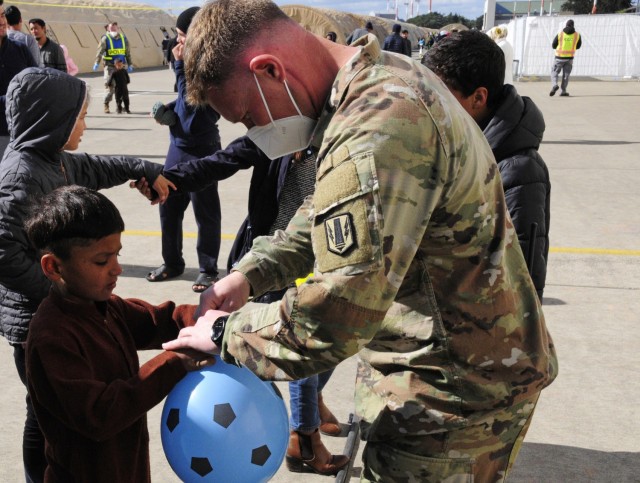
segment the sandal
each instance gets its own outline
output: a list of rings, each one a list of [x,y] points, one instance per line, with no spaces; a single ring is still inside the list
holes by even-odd
[[[192,290],[197,293],[203,292],[212,285],[219,280],[217,275],[213,275],[201,272],[192,286]]]
[[[179,276],[184,272],[184,269],[177,269],[169,267],[164,264],[152,271],[147,274],[146,279],[150,282],[158,282],[162,281]]]

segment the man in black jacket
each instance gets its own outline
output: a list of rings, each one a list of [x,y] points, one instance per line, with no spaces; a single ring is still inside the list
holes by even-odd
[[[407,52],[407,46],[404,38],[400,35],[401,29],[401,24],[394,24],[392,28],[392,33],[385,38],[382,48],[382,50],[393,52],[406,55],[411,56],[411,52]]]
[[[548,169],[538,151],[545,127],[543,115],[530,98],[519,96],[514,86],[504,83],[505,62],[503,53],[499,46],[485,34],[477,31],[465,31],[455,33],[437,43],[424,56],[423,63],[440,77],[463,107],[474,119],[483,131],[491,147],[499,167],[509,212],[538,295],[541,301],[545,284],[549,244],[550,202],[550,183]]]

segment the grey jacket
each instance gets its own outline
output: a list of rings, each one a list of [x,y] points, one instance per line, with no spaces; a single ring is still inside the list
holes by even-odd
[[[115,186],[145,176],[153,183],[162,170],[162,165],[124,156],[94,156],[84,153],[69,153],[61,150],[68,140],[87,95],[86,84],[81,80],[53,69],[27,68],[14,77],[7,91],[7,118],[11,141],[0,164],[0,333],[12,343],[20,343],[26,340],[29,321],[44,297],[48,294],[50,283],[44,276],[34,250],[30,247],[23,228],[30,200],[64,185],[76,184],[98,190]]]
[[[33,36],[20,31],[9,29],[7,31],[7,36],[16,42],[26,45],[29,49],[38,67],[44,67],[40,54],[40,49],[37,42]]]

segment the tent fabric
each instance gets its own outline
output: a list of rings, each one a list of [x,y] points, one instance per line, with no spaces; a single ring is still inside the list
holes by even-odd
[[[104,0],[82,0],[81,6],[77,0],[40,0],[36,3],[26,2],[14,2],[21,10],[23,21],[23,32],[28,33],[28,20],[35,17],[44,19],[47,25],[47,35],[53,40],[66,46],[71,57],[77,65],[81,73],[91,71],[99,41],[105,31],[104,25],[115,20],[128,39],[132,50],[132,58],[134,66],[139,67],[161,66],[163,57],[161,48],[163,36],[161,27],[166,28],[169,33],[175,25],[175,17],[158,8],[137,3],[127,3]]]
[[[565,25],[569,17],[574,20],[576,30],[582,35],[582,46],[576,53],[571,76],[596,76],[618,78],[640,78],[640,17],[636,15],[600,14],[597,15],[547,16],[523,17],[509,22],[507,39],[514,48],[515,58],[518,65],[513,67],[517,76],[549,76],[555,55],[551,45],[554,37]]]
[[[417,47],[417,42],[421,36],[427,37],[430,32],[437,32],[437,30],[420,27],[412,24],[378,17],[348,13],[330,9],[317,8],[298,5],[285,5],[280,8],[289,16],[309,31],[323,37],[330,31],[337,32],[337,43],[346,44],[346,39],[355,29],[364,27],[367,21],[371,21],[374,28],[374,33],[381,43],[390,32],[394,23],[400,24],[403,30],[408,30],[412,46]]]

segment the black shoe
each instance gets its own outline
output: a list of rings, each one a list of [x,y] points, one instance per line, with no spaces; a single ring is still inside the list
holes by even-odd
[[[555,85],[557,86],[553,86],[549,94],[550,96],[554,96],[557,91],[559,88],[559,86]]]
[[[561,92],[560,95],[562,97],[568,97],[569,95],[569,93],[567,92]]]

